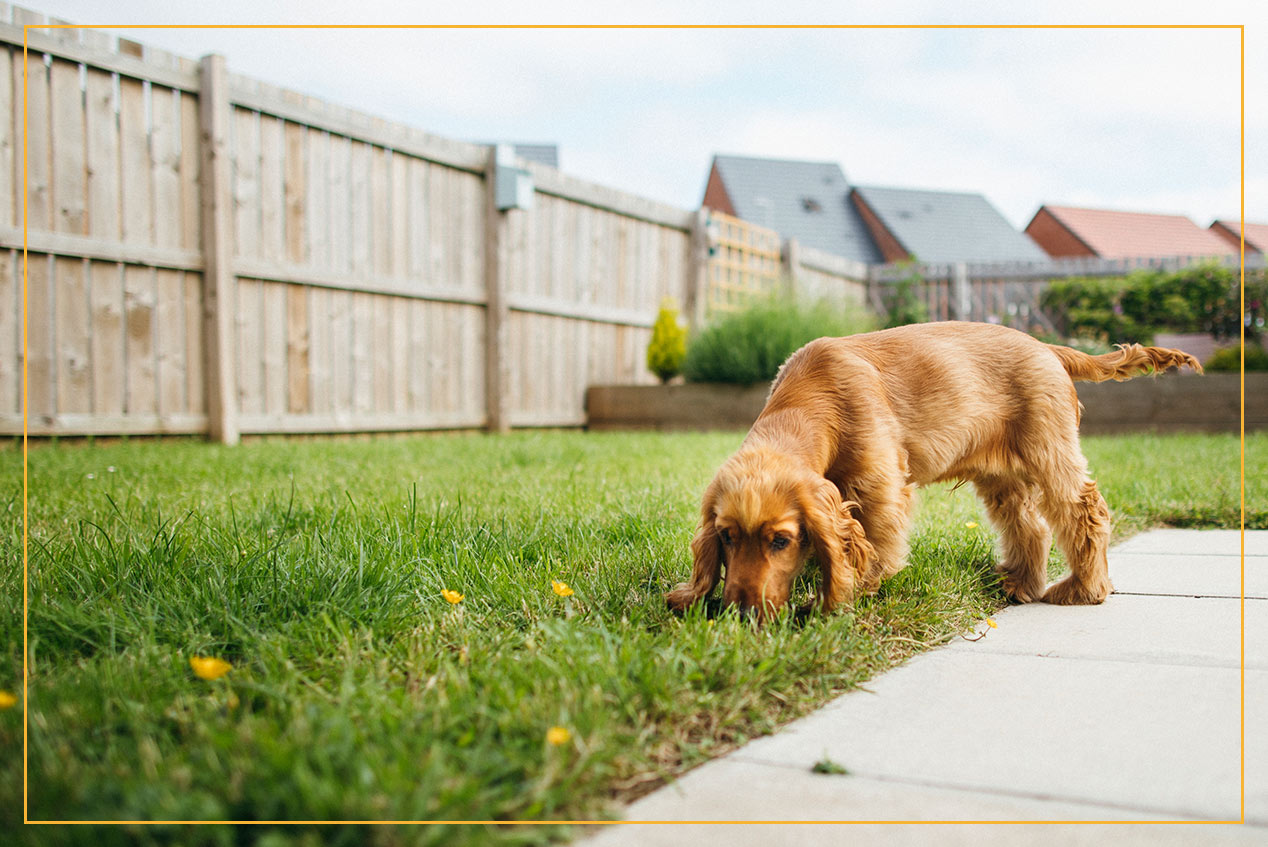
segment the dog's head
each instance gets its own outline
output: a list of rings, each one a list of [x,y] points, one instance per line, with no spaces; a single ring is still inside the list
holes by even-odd
[[[669,604],[682,607],[710,592],[725,567],[724,602],[752,611],[760,621],[786,605],[796,577],[812,552],[822,571],[822,604],[825,611],[852,597],[855,573],[862,570],[871,551],[860,524],[850,515],[855,503],[843,502],[837,486],[787,457],[766,449],[758,448],[740,451],[723,466],[704,494],[700,525],[691,546],[694,560],[693,581],[668,595]]]

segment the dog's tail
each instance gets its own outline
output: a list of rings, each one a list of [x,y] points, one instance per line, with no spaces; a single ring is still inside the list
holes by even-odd
[[[1188,366],[1197,373],[1203,373],[1201,365],[1196,358],[1179,350],[1156,347],[1145,347],[1138,344],[1117,345],[1116,352],[1095,356],[1089,355],[1068,347],[1053,345],[1047,345],[1060,361],[1072,380],[1101,382],[1112,379],[1118,381],[1126,380],[1138,375],[1160,373],[1172,367]]]

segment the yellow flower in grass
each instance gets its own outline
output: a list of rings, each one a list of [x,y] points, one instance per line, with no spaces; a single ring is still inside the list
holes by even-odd
[[[458,604],[464,599],[464,595],[456,591],[448,589],[443,589],[441,592],[443,598],[451,604]]]
[[[7,709],[13,707],[17,702],[16,696],[8,691],[0,690],[0,709]]]
[[[970,521],[965,523],[966,528],[975,528],[978,526],[978,522]]]
[[[199,677],[206,680],[215,680],[232,670],[232,665],[223,659],[212,657],[193,656],[189,658],[189,663],[194,673]]]
[[[553,726],[546,732],[546,742],[552,746],[559,746],[568,742],[572,736],[570,732],[567,728],[560,726]]]
[[[567,583],[559,581],[552,580],[552,589],[558,596],[565,597],[573,596],[574,592],[573,589],[569,587]]]

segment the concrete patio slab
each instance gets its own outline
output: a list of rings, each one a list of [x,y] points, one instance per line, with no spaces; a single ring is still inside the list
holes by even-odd
[[[853,821],[841,824],[625,825],[604,829],[592,838],[594,845],[755,845],[865,843],[886,844],[1268,844],[1268,645],[1268,600],[1246,599],[1245,672],[1241,669],[1241,600],[1210,595],[1237,572],[1240,588],[1239,533],[1223,531],[1163,530],[1145,534],[1110,552],[1110,566],[1117,588],[1138,587],[1094,607],[1015,606],[1001,611],[986,638],[929,651],[781,730],[701,767],[627,808],[626,818],[654,821]],[[1247,586],[1263,586],[1250,569],[1268,565],[1268,532],[1247,533],[1247,572]],[[848,769],[848,775],[815,775],[813,765],[825,758]],[[881,824],[876,821],[993,821],[997,824]],[[1016,824],[1020,821],[1093,821],[1077,826]],[[1099,823],[1113,821],[1193,821],[1179,824]]]
[[[825,756],[860,774],[994,793],[1015,792],[1088,804],[1110,804],[1154,814],[1226,820],[1240,817],[1240,672],[1235,669],[970,653],[945,650],[926,654],[870,683],[869,692],[852,693],[775,735],[755,741],[732,755],[744,761],[807,769]]]
[[[997,616],[998,629],[978,628],[987,634],[977,642],[955,638],[946,649],[974,653],[996,653],[1033,656],[1237,668],[1242,664],[1241,600],[1229,599],[1114,594],[1101,606],[1058,607],[1034,602]],[[1246,601],[1246,667],[1268,671],[1268,600]]]
[[[1188,529],[1163,528],[1143,532],[1114,547],[1114,553],[1145,553],[1187,555],[1229,555],[1237,557],[1240,551],[1240,531],[1233,529]],[[1251,531],[1246,532],[1246,555],[1251,556],[1268,556],[1268,531]]]
[[[1134,552],[1114,551],[1110,573],[1115,591],[1121,593],[1166,594],[1180,596],[1241,597],[1243,584],[1242,562],[1236,554],[1167,554],[1152,552]],[[1245,561],[1245,596],[1268,600],[1268,556],[1248,556]]]

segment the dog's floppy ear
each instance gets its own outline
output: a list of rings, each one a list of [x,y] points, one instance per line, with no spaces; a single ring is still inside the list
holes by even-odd
[[[853,501],[843,501],[835,484],[819,477],[804,484],[800,500],[806,531],[814,548],[816,560],[822,572],[822,607],[825,612],[852,600],[856,584],[866,574],[873,547],[867,540],[862,526],[853,516],[851,510],[859,506]]]
[[[682,610],[709,594],[720,580],[722,561],[722,549],[715,526],[715,489],[712,484],[706,491],[703,499],[701,519],[695,536],[690,544],[693,557],[693,569],[690,582],[681,583],[664,596],[671,609]]]

